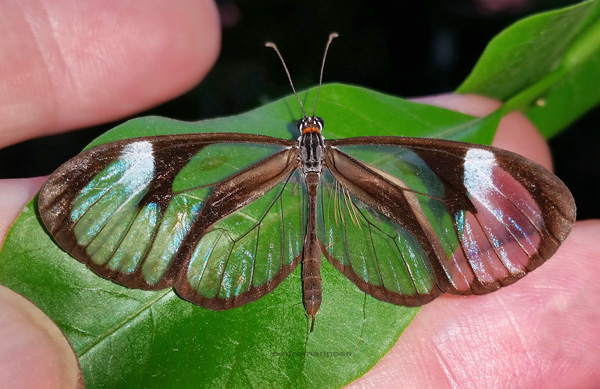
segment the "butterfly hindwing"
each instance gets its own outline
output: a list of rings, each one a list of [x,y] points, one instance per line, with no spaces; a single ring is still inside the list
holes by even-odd
[[[443,292],[462,294],[483,294],[514,282],[549,258],[567,236],[575,219],[573,199],[569,191],[559,179],[540,166],[516,154],[494,148],[444,140],[392,137],[366,137],[330,141],[326,156],[326,165],[332,177],[324,180],[320,239],[329,260],[364,291],[386,301],[404,305],[421,305]]]
[[[159,289],[174,285],[188,299],[215,309],[223,309],[244,303],[238,296],[244,295],[247,303],[271,290],[297,265],[300,248],[289,243],[294,236],[283,237],[303,222],[303,190],[297,188],[297,157],[293,142],[264,136],[237,134],[188,134],[129,139],[98,146],[80,154],[65,164],[52,175],[40,192],[39,207],[43,222],[61,247],[101,275],[126,286],[145,289]],[[256,253],[246,258],[223,256],[223,261],[211,262],[203,268],[207,271],[221,268],[219,291],[213,295],[206,283],[196,282],[201,272],[197,259],[205,248],[224,250],[214,237],[223,230],[240,245],[253,246]],[[252,235],[256,229],[272,230],[261,235],[263,239],[240,238],[240,234]],[[254,229],[231,221],[253,219]],[[264,248],[273,246],[264,236],[279,241],[279,250]],[[248,283],[248,273],[239,269],[252,268],[251,279]]]
[[[319,220],[320,237],[325,255],[336,267],[364,291],[384,301],[410,306],[421,305],[438,296],[441,292],[436,286],[436,280],[430,259],[435,253],[435,247],[429,243],[428,234],[437,234],[431,226],[420,223],[426,217],[422,209],[414,213],[414,204],[417,200],[412,192],[407,197],[390,178],[385,180],[364,164],[337,149],[331,148],[326,154],[326,163],[329,171],[324,174],[322,189],[322,210]],[[440,216],[440,227],[444,219]],[[446,223],[446,228],[453,226]]]
[[[256,300],[273,289],[294,270],[301,258],[303,234],[305,230],[306,190],[300,181],[300,174],[292,162],[267,160],[262,164],[272,164],[275,170],[285,169],[280,172],[274,172],[276,185],[272,186],[267,178],[269,169],[251,169],[246,174],[262,173],[260,178],[270,189],[266,191],[256,190],[257,180],[238,175],[215,190],[207,201],[205,210],[221,206],[217,203],[230,201],[238,210],[217,221],[203,232],[198,229],[198,235],[203,235],[197,244],[189,245],[190,249],[182,255],[182,275],[175,286],[182,297],[197,304],[213,309],[227,309]],[[243,181],[253,185],[246,190],[261,195],[246,205],[237,200],[247,199],[249,195],[237,193],[244,187]],[[273,159],[297,158],[293,149],[278,153]],[[197,242],[194,230],[185,238],[191,242]]]
[[[371,207],[364,196],[362,201],[349,190],[343,188],[333,177],[329,171],[324,171],[319,195],[320,205],[318,215],[318,229],[323,252],[333,265],[366,292],[381,300],[404,305],[420,305],[436,297],[440,293],[435,287],[434,277],[426,253],[413,234],[391,219],[383,216],[377,206]]]

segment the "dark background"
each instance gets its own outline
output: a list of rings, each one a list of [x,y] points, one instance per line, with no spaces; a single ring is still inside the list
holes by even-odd
[[[218,1],[223,25],[223,47],[218,62],[203,83],[183,96],[139,115],[159,115],[184,120],[197,120],[240,113],[281,97],[291,92],[280,63],[272,50],[263,47],[265,40],[275,41],[286,59],[297,89],[301,90],[316,84],[323,50],[328,34],[333,31],[341,33],[330,50],[324,77],[324,82],[339,82],[353,84],[404,97],[450,92],[465,79],[490,39],[513,22],[533,13],[575,3],[574,1],[545,0],[363,1],[356,0],[336,1],[305,0],[301,1],[262,0],[258,1]],[[600,119],[600,110],[596,108],[551,141],[557,174],[572,189],[578,205],[578,219],[600,218],[600,132],[595,128]],[[0,150],[0,178],[28,177],[49,174],[62,163],[76,154],[95,137],[120,123],[116,122],[71,133],[26,142]]]

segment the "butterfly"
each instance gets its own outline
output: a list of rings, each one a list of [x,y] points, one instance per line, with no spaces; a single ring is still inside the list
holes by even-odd
[[[305,113],[297,123],[298,140],[288,140],[261,135],[234,133],[198,133],[130,138],[96,146],[77,155],[56,170],[41,189],[38,204],[42,222],[59,246],[98,274],[127,287],[152,290],[174,287],[181,298],[212,310],[225,310],[253,302],[276,288],[301,262],[303,301],[312,329],[322,300],[321,263],[323,257],[365,293],[389,303],[407,306],[422,306],[445,292],[463,295],[488,293],[518,280],[550,258],[569,233],[575,220],[575,203],[567,187],[556,176],[538,164],[516,154],[493,147],[446,140],[392,136],[377,136],[327,140],[323,137],[324,119],[315,115],[316,101],[312,116]],[[274,44],[268,43],[280,58],[303,112],[284,60]],[[321,69],[320,88],[327,49],[337,34],[332,34],[327,43]],[[193,179],[181,172],[191,169],[202,172]]]

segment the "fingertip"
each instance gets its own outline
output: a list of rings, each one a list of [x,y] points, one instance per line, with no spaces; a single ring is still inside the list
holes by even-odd
[[[13,179],[6,179],[0,180],[0,247],[10,227],[24,207],[33,197],[37,192],[47,177],[33,177],[35,178]]]
[[[213,0],[183,0],[175,3],[164,2],[164,10],[157,6],[150,16],[155,18],[151,27],[142,21],[133,26],[135,40],[125,47],[132,49],[132,53],[124,58],[125,64],[131,60],[131,73],[126,73],[118,91],[123,96],[129,96],[132,102],[147,101],[147,105],[153,105],[181,94],[197,84],[204,78],[213,66],[219,54],[221,41],[219,13]]]
[[[418,102],[424,104],[432,105],[463,113],[471,116],[475,116],[479,117],[487,115],[500,107],[502,103],[497,100],[483,96],[477,95],[445,94],[437,94],[439,95],[434,95],[411,98],[412,101]]]
[[[79,388],[84,387],[83,376],[78,361],[70,344],[55,323],[30,301],[7,288],[0,285],[0,346],[0,381],[3,387],[21,388]]]
[[[220,22],[216,6],[212,0],[143,1],[125,0],[108,0],[100,2],[83,2],[76,0],[68,0],[59,2],[8,4],[0,15],[0,46],[5,54],[0,81],[5,87],[0,93],[0,113],[3,118],[0,128],[0,145],[7,145],[37,136],[93,125],[121,118],[168,100],[190,89],[206,75],[216,60],[220,45]]]
[[[524,156],[540,164],[548,169],[552,168],[551,154],[547,143],[538,130],[522,112],[515,111],[503,117],[500,122],[492,144],[493,146],[508,150]],[[501,107],[502,103],[497,100],[477,95],[441,94],[410,99],[420,103],[433,105],[478,117],[486,116]]]
[[[552,160],[550,150],[548,144],[541,134],[529,119],[521,112],[515,111],[503,117],[500,122],[499,126],[492,143],[493,146],[512,151],[536,162],[543,166],[548,170],[552,170]]]
[[[94,46],[90,50],[99,53],[108,53],[104,56],[84,54],[82,62],[72,57],[66,67],[66,73],[80,77],[76,90],[66,90],[84,98],[77,100],[67,99],[58,106],[59,114],[58,121],[68,128],[85,126],[120,118],[154,106],[184,93],[199,83],[214,65],[220,49],[220,25],[217,7],[212,0],[191,0],[139,2],[132,0],[112,0],[98,3],[81,13],[86,20],[85,25],[91,25],[90,32]],[[64,40],[60,45],[72,45],[76,50],[87,45],[90,38],[67,38],[64,30],[61,35]],[[117,22],[98,21],[96,14],[104,11]],[[75,24],[76,15],[69,18],[68,22]],[[69,88],[69,83],[63,83],[59,88]],[[80,110],[72,110],[73,103],[77,105]]]

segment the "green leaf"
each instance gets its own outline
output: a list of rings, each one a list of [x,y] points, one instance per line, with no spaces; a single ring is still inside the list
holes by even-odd
[[[309,324],[302,302],[300,267],[275,290],[256,302],[228,311],[210,311],[182,300],[172,290],[146,291],[129,289],[101,278],[55,245],[41,224],[35,199],[26,208],[9,232],[0,255],[0,282],[29,298],[57,322],[71,342],[80,360],[88,387],[173,387],[339,387],[364,374],[391,348],[418,310],[385,303],[366,295],[327,262],[323,263],[323,304],[316,319],[315,333],[308,333]],[[481,119],[435,107],[415,103],[360,88],[341,85],[324,85],[317,111],[326,120],[324,135],[329,139],[366,135],[399,135],[441,137],[477,142],[490,142],[499,118],[497,114]],[[132,120],[110,131],[94,141],[93,145],[130,137],[193,132],[238,132],[263,134],[290,139],[297,138],[296,120],[302,115],[298,104],[291,96],[241,115],[193,123],[185,123],[158,117],[149,117]],[[308,103],[316,96],[316,88],[300,95]]]
[[[496,36],[489,44],[471,73],[456,91],[460,93],[472,93],[490,96],[505,102],[502,112],[508,112],[516,109],[524,111],[546,137],[553,136],[600,101],[600,17],[600,2],[594,0],[561,9],[539,14],[520,20]]]

